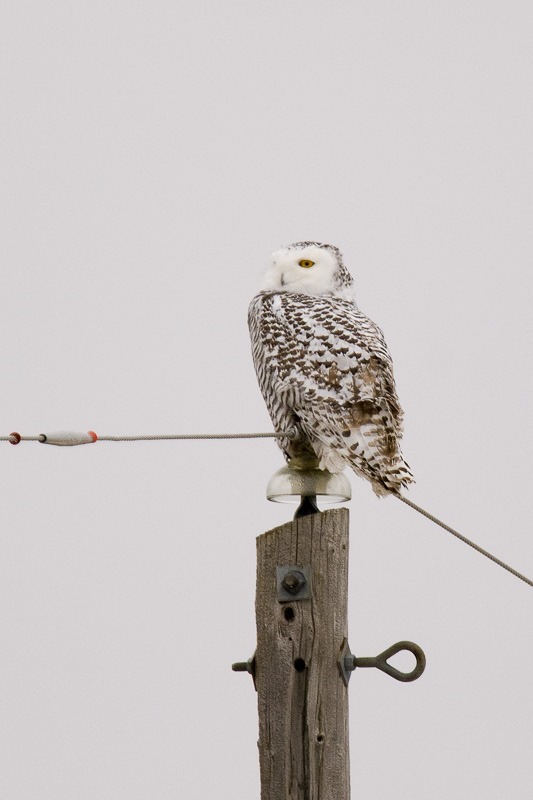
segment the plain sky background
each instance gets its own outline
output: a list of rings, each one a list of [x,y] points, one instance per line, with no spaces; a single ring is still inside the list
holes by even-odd
[[[398,389],[406,415],[405,453],[418,479],[409,496],[530,577],[533,573],[531,522],[532,382],[533,12],[530,1],[359,2],[161,2],[27,2],[3,3],[0,44],[2,168],[0,181],[2,434],[91,429],[104,434],[239,432],[272,429],[251,363],[245,314],[272,249],[307,238],[338,244],[355,279],[359,306],[384,329],[395,363]],[[265,485],[283,459],[273,441],[98,444],[73,449],[2,443],[2,536],[0,566],[0,800],[229,800],[259,797],[256,700],[251,680],[229,668],[254,653],[255,536],[290,519],[293,508],[266,502]],[[404,637],[423,646],[429,663],[422,679],[405,686],[372,669],[354,674],[350,686],[352,796],[404,800],[519,800],[531,796],[533,781],[532,589],[393,499],[378,500],[366,483],[352,475],[349,623],[352,651],[371,656]]]

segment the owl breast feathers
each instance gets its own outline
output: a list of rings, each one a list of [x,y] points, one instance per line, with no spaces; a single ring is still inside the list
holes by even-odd
[[[249,323],[255,369],[275,430],[295,432],[295,438],[282,438],[279,442],[286,459],[303,456],[318,457],[320,468],[338,473],[348,464],[358,474],[370,481],[377,495],[396,493],[414,480],[409,467],[403,459],[399,445],[403,414],[396,393],[391,360],[381,329],[357,309],[352,278],[343,263],[341,253],[334,246],[302,241],[274,252],[260,292],[252,301],[249,310]]]

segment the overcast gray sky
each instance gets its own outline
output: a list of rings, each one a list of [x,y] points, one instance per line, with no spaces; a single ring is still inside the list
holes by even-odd
[[[0,50],[2,91],[1,300],[2,433],[34,434],[63,428],[109,434],[270,430],[270,422],[257,386],[249,351],[246,312],[272,249],[307,237],[339,245],[356,282],[359,306],[383,328],[395,361],[398,389],[406,415],[405,454],[418,479],[409,496],[529,576],[533,576],[531,523],[532,189],[532,6],[527,1],[271,2],[23,2],[3,4]],[[283,461],[273,441],[109,444],[70,448],[0,443],[3,483],[0,577],[0,798],[7,800],[141,800],[259,798],[256,699],[250,679],[229,669],[254,651],[255,536],[289,519],[292,509],[265,501],[266,482]],[[518,800],[530,796],[533,781],[532,638],[533,590],[394,500],[377,500],[368,484],[352,476],[349,641],[357,655],[374,655],[399,639],[410,638],[425,648],[428,666],[422,679],[404,686],[373,670],[354,674],[350,686],[352,796],[401,799]]]

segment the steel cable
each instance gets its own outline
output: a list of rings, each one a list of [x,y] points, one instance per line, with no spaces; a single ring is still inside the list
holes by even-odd
[[[454,529],[401,494],[394,494],[398,499],[418,512],[469,546],[506,570],[529,585],[533,587],[533,581],[528,578],[475,543],[464,536]]]

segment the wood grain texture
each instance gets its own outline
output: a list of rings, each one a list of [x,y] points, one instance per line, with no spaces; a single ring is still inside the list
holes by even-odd
[[[256,681],[259,715],[259,747],[262,800],[349,800],[348,696],[338,668],[337,660],[347,633],[348,549],[349,512],[342,507],[302,518],[265,533],[257,538],[257,572],[256,617],[257,626]],[[312,566],[312,598],[280,603],[277,598],[276,566],[289,565]]]

